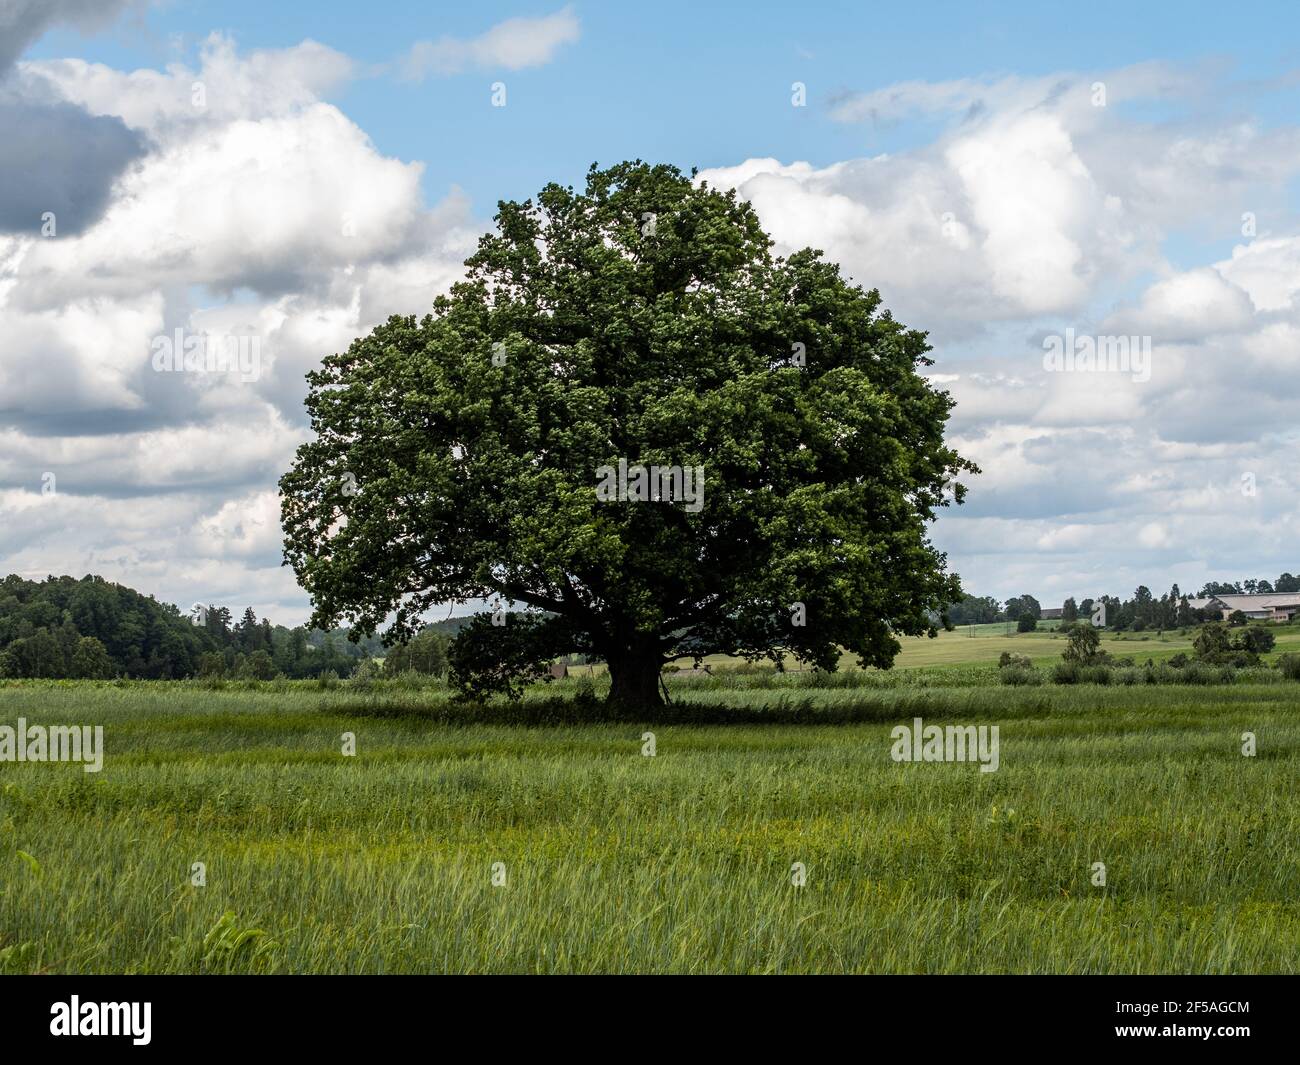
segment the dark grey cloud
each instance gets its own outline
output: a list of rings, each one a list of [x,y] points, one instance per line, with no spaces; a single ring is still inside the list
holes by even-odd
[[[43,218],[52,213],[55,235],[70,235],[81,231],[101,217],[108,204],[113,184],[129,165],[147,151],[143,138],[114,116],[95,116],[69,103],[0,98],[0,231],[35,234],[42,232]]]
[[[0,0],[0,76],[6,73],[30,44],[55,25],[72,25],[84,31],[100,29],[112,23],[123,10],[130,6],[140,6],[133,0]]]
[[[40,233],[46,212],[54,213],[55,233],[74,234],[96,221],[106,208],[113,183],[126,167],[146,150],[141,138],[116,117],[93,115],[67,102],[8,94],[0,100],[0,232]],[[72,25],[87,32],[109,25],[136,0],[0,0],[0,80],[6,79],[24,50],[54,25]]]

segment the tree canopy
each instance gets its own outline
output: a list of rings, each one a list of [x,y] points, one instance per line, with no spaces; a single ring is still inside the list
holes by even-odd
[[[965,494],[956,477],[975,468],[944,443],[952,399],[926,381],[927,335],[893,320],[876,290],[862,290],[811,248],[778,258],[751,205],[667,166],[635,162],[589,171],[584,192],[552,183],[529,201],[500,203],[494,232],[482,237],[463,278],[422,317],[394,316],[310,373],[307,403],[314,432],[281,482],[286,559],[314,600],[314,623],[327,628],[343,617],[369,633],[389,624],[388,638],[405,638],[434,604],[487,600],[523,605],[540,614],[467,627],[459,662],[499,671],[502,661],[572,652],[595,653],[610,664],[613,699],[657,701],[659,669],[671,657],[719,652],[778,659],[785,653],[830,670],[845,647],[868,665],[889,667],[899,647],[897,635],[933,633],[938,612],[962,593],[927,534],[937,509]],[[600,492],[612,469],[699,471],[700,505],[673,496],[668,479],[662,496]]]

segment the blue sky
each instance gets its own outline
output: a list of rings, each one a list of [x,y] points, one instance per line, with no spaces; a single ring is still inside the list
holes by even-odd
[[[1045,601],[1295,571],[1300,492],[1293,475],[1300,372],[1300,9],[1291,4],[608,4],[224,3],[106,0],[89,20],[80,0],[10,0],[15,14],[0,30],[0,249],[0,327],[11,340],[0,366],[0,567],[27,575],[98,572],[179,603],[226,602],[290,622],[306,616],[306,600],[281,561],[274,485],[304,435],[302,374],[391,313],[420,311],[452,282],[500,198],[526,198],[548,181],[580,182],[589,164],[635,158],[676,163],[751,199],[780,250],[819,246],[859,282],[879,288],[898,318],[932,333],[936,379],[958,399],[951,439],[983,467],[963,508],[938,522],[934,537],[973,592]],[[150,372],[150,343],[179,329],[257,335],[265,364],[254,381],[177,378]],[[1151,374],[1048,372],[1043,343],[1064,334],[1147,337],[1155,347]],[[58,240],[43,239],[33,221],[57,206]],[[491,85],[505,82],[508,106],[491,107]],[[806,84],[807,107],[791,106],[792,82]],[[39,494],[44,473],[57,476],[58,495]],[[204,106],[191,106],[194,82],[207,86]]]
[[[420,39],[471,38],[507,18],[548,16],[562,4],[473,4],[314,2],[190,2],[175,0],[90,38],[72,29],[54,30],[28,51],[31,58],[75,55],[122,69],[159,66],[193,54],[198,43],[214,30],[230,34],[243,49],[290,47],[308,36],[376,69],[333,99],[385,153],[425,163],[425,194],[435,199],[457,184],[485,203],[529,195],[549,180],[579,181],[588,164],[638,157],[703,168],[728,165],[743,157],[768,156],[823,165],[855,156],[897,151],[923,143],[940,123],[910,122],[875,128],[833,122],[824,109],[837,93],[869,90],[905,81],[1102,71],[1150,60],[1225,64],[1235,81],[1265,80],[1300,67],[1300,6],[1287,3],[1090,3],[1086,4],[998,3],[993,17],[986,5],[964,3],[834,4],[657,2],[652,5],[593,3],[570,5],[581,22],[581,40],[558,50],[555,63],[507,74],[480,69],[410,84],[382,71]],[[1288,89],[1251,100],[1250,114],[1289,121],[1300,108],[1300,79]],[[491,110],[488,85],[505,76],[513,93],[507,109]],[[790,108],[790,83],[808,85],[809,108]],[[1229,114],[1246,102],[1226,98],[1212,105]]]

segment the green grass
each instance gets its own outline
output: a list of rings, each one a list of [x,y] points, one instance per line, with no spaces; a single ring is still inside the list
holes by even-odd
[[[925,667],[948,668],[995,662],[1004,651],[1030,656],[1036,666],[1055,664],[1066,644],[1066,638],[1057,631],[1059,622],[1040,622],[1040,632],[1016,633],[1014,624],[1005,622],[961,627],[951,631],[940,631],[936,637],[900,637],[901,650],[895,662],[895,669],[908,670]],[[1180,652],[1190,655],[1196,630],[1192,629],[1185,635],[1178,629],[1159,632],[1155,630],[1118,633],[1108,630],[1101,632],[1101,647],[1117,657],[1131,657],[1141,665],[1149,658],[1159,664]],[[1269,624],[1278,642],[1275,651],[1269,658],[1285,652],[1300,652],[1300,624]],[[712,655],[703,660],[716,669],[737,665],[739,660],[723,655]],[[856,669],[856,656],[845,652],[840,661],[840,669]],[[797,663],[787,658],[787,668],[795,668]],[[690,665],[690,660],[679,660],[682,666]]]
[[[896,668],[961,665],[996,661],[1003,651],[1027,655],[1038,665],[1055,664],[1066,645],[1066,637],[1052,630],[1027,633],[1006,632],[1007,623],[974,627],[975,636],[970,636],[970,626],[939,634],[935,637],[902,637],[902,650],[896,661]],[[1140,664],[1150,658],[1159,663],[1180,652],[1190,655],[1196,630],[1192,628],[1186,636],[1178,630],[1115,633],[1108,630],[1102,633],[1101,648],[1118,657],[1131,657]],[[1277,640],[1274,654],[1300,651],[1300,625],[1269,625]],[[853,665],[853,656],[845,655],[841,662],[842,669]]]
[[[1295,972],[1300,966],[1300,685],[1285,683],[1193,688],[997,687],[989,667],[952,662],[874,678],[867,687],[812,688],[798,678],[672,682],[676,703],[651,722],[584,722],[578,679],[532,693],[521,707],[458,712],[439,689],[320,690],[304,683],[210,692],[195,685],[18,683],[0,686],[0,722],[104,724],[106,767],[97,776],[70,765],[0,763],[0,969],[29,972]],[[891,725],[914,717],[1000,726],[1001,770],[985,774],[972,764],[898,764],[889,759]],[[207,887],[190,886],[191,863],[206,862]],[[1257,734],[1259,755],[1241,756],[1242,731]],[[356,733],[357,756],[340,755],[341,733]],[[1091,864],[1106,863],[1107,887],[1091,886]],[[656,733],[656,757],[640,754],[645,730]],[[807,866],[806,886],[791,886],[793,863]],[[504,863],[506,885],[492,886],[493,863]]]

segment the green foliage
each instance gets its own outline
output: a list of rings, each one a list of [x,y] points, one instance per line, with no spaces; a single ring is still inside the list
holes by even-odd
[[[78,580],[65,576],[33,582],[12,574],[0,582],[0,676],[20,678],[67,678],[104,679],[120,674],[158,679],[191,675],[209,642],[175,607],[91,575]]]
[[[349,680],[350,687],[358,689],[369,689],[380,675],[382,671],[378,663],[374,659],[363,658],[356,666]]]
[[[0,975],[27,975],[35,973],[39,967],[39,951],[37,943],[33,941],[27,941],[22,943],[6,945],[0,948]]]
[[[1033,632],[1037,629],[1038,619],[1032,615],[1027,613],[1022,613],[1017,622],[1017,631],[1021,633]]]
[[[1043,683],[1043,677],[1038,671],[1027,665],[1011,665],[999,669],[999,683],[1013,686],[1036,685]]]
[[[1237,643],[1240,648],[1256,656],[1266,654],[1272,651],[1276,644],[1276,635],[1266,627],[1254,625],[1246,628],[1241,634]]]
[[[1259,653],[1265,653],[1274,647],[1276,639],[1273,633],[1259,626],[1246,627],[1234,641],[1230,636],[1228,630],[1222,623],[1212,622],[1202,626],[1193,643],[1194,656],[1198,662],[1208,665],[1223,665],[1243,668],[1259,664]]]
[[[1115,674],[1110,666],[1102,664],[1086,665],[1074,660],[1066,660],[1054,666],[1051,677],[1053,684],[1094,684],[1105,685],[1110,684]]]
[[[450,642],[447,636],[435,628],[426,628],[408,643],[395,645],[388,649],[383,666],[384,675],[392,677],[407,672],[412,672],[432,676],[445,676],[448,668],[448,647]]]
[[[93,636],[82,636],[78,640],[69,664],[69,674],[72,679],[108,679],[114,675],[115,668],[102,642]]]
[[[952,398],[926,381],[926,334],[905,328],[882,308],[879,293],[854,286],[812,249],[776,259],[752,206],[666,166],[629,163],[588,173],[585,192],[551,184],[529,202],[504,202],[460,282],[423,318],[395,316],[311,373],[307,406],[315,433],[281,482],[287,560],[313,598],[316,625],[346,617],[369,632],[393,617],[396,635],[410,634],[434,603],[497,598],[561,616],[580,640],[562,652],[590,650],[610,665],[614,695],[655,699],[659,667],[674,656],[725,652],[757,658],[785,653],[830,670],[845,648],[870,665],[891,665],[900,636],[930,633],[961,587],[927,537],[937,510],[966,491],[955,479],[975,468],[943,443]],[[600,470],[620,463],[703,468],[705,490],[699,512],[675,503],[602,502],[595,493]]]
[[[1294,680],[1300,680],[1300,654],[1288,653],[1279,656],[1276,662],[1276,666],[1287,679]]]
[[[1028,617],[1035,620],[1041,618],[1041,607],[1039,602],[1034,596],[1026,594],[1008,599],[1004,612],[1007,619],[1013,621],[1018,621],[1023,617]]]
[[[258,971],[269,967],[270,956],[278,946],[263,930],[250,927],[241,927],[237,913],[228,909],[203,938],[200,958],[202,967],[206,972],[227,973],[242,971]]]
[[[1000,616],[999,602],[991,597],[978,597],[966,594],[962,599],[948,607],[946,615],[951,625],[985,624],[995,622]]]
[[[259,621],[250,607],[234,625],[229,609],[209,604],[190,617],[172,606],[98,577],[51,577],[36,583],[11,575],[0,582],[0,678],[69,679],[101,680],[116,677],[169,679],[199,676],[215,683],[224,678],[267,679],[279,673],[294,677],[314,676],[327,669],[349,674],[366,649],[381,647],[378,639],[341,629],[331,633],[273,626],[266,618]]]
[[[259,648],[249,655],[246,664],[246,674],[250,679],[263,680],[268,680],[275,676],[276,671],[274,663],[268,650]]]
[[[1070,626],[1063,626],[1062,630],[1067,636],[1067,646],[1062,655],[1065,663],[1080,666],[1100,665],[1108,661],[1108,653],[1100,649],[1100,631],[1088,621],[1080,621]],[[1067,671],[1061,675],[1073,675]]]
[[[1234,680],[1234,670],[1230,665],[1216,666],[1204,661],[1197,660],[1190,663],[1180,673],[1179,679],[1184,683],[1203,685],[1230,683]]]
[[[216,652],[207,652],[202,655],[200,659],[198,674],[201,678],[219,679],[225,677],[226,669],[224,656]]]
[[[549,677],[548,666],[555,659],[568,652],[580,638],[564,618],[530,613],[496,615],[504,624],[493,624],[494,614],[476,614],[452,642],[449,659],[451,683],[463,697],[482,699],[498,693],[517,700],[529,683]]]

